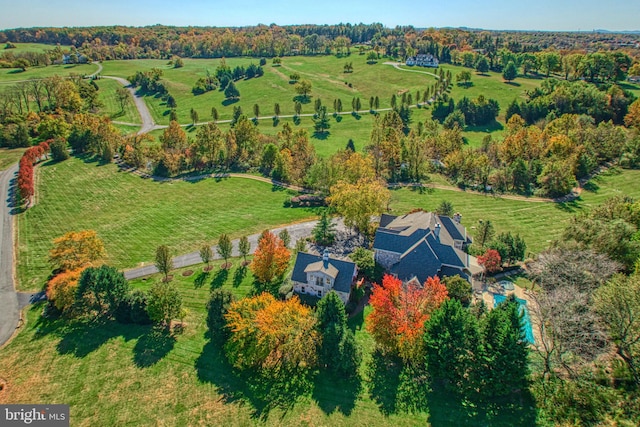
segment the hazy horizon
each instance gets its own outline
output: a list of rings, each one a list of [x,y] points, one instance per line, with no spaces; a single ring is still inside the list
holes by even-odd
[[[500,31],[548,31],[587,32],[602,30],[614,32],[639,31],[640,2],[631,3],[621,0],[612,0],[604,6],[595,0],[540,0],[536,5],[516,3],[504,8],[504,2],[489,0],[481,3],[468,0],[457,0],[453,2],[415,2],[407,0],[397,0],[390,8],[388,2],[377,0],[344,2],[329,0],[312,4],[293,5],[283,0],[267,2],[252,0],[231,4],[217,0],[186,0],[179,2],[164,0],[89,2],[77,0],[48,1],[42,0],[25,0],[3,5],[0,20],[0,29],[48,27],[132,26],[137,27],[157,25],[204,27],[241,27],[275,23],[279,25],[335,25],[339,23],[380,23],[391,28],[400,25],[411,25],[417,28],[464,28]]]

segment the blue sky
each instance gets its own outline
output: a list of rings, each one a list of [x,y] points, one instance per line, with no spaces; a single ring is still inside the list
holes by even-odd
[[[206,26],[237,26],[275,23],[280,25],[295,24],[334,24],[342,22],[363,23],[380,22],[386,26],[411,25],[418,27],[467,27],[491,29],[538,30],[580,30],[587,31],[595,29],[624,30],[640,30],[640,1],[624,0],[570,0],[539,0],[534,2],[486,0],[394,0],[318,0],[314,1],[254,0],[227,1],[213,0],[109,0],[0,0],[0,29],[39,26],[149,25],[156,24]]]

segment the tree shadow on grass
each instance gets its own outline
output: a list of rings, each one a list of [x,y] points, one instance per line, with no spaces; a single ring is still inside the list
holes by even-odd
[[[338,377],[326,372],[321,371],[314,381],[313,398],[324,413],[328,415],[337,411],[347,416],[351,414],[355,406],[355,402],[362,391],[362,385],[360,376],[349,379]]]
[[[200,271],[194,279],[194,287],[197,289],[201,288],[206,282],[209,277],[210,273],[208,272]]]
[[[400,376],[401,366],[399,360],[387,358],[377,349],[373,354],[370,362],[367,368],[370,380],[369,389],[370,397],[378,406],[381,412],[386,416],[393,414],[397,411],[396,399],[397,391],[400,384]]]
[[[475,412],[475,408],[467,402],[461,393],[454,393],[440,386],[434,386],[427,395],[427,402],[429,414],[429,422],[433,427],[464,426],[472,426],[483,425]]]
[[[152,327],[147,330],[147,333],[141,336],[138,340],[134,348],[134,355],[133,360],[137,367],[144,368],[152,366],[158,362],[168,354],[174,347],[176,340],[175,336],[169,331],[163,328],[156,327]]]
[[[225,357],[223,340],[217,335],[212,336],[208,333],[210,339],[205,345],[201,354],[195,362],[195,366],[198,378],[202,382],[215,385],[222,397],[224,403],[245,402],[249,404],[252,412],[252,417],[265,421],[271,410],[277,408],[283,411],[283,417],[295,404],[298,397],[307,394],[310,390],[311,384],[308,377],[295,372],[281,372],[274,378],[266,378],[255,371],[237,372]]]
[[[232,283],[235,288],[239,287],[242,282],[246,276],[247,270],[247,269],[246,265],[240,265],[240,267],[238,267],[234,273],[233,277],[233,281]]]
[[[555,203],[554,204],[555,207],[560,210],[569,213],[575,213],[582,210],[582,206],[579,202],[580,200],[580,196],[576,199],[571,201]]]
[[[318,133],[317,131],[312,134],[312,138],[320,140],[326,140],[331,134],[329,131],[319,132]]]
[[[427,381],[426,374],[418,368],[405,364],[397,357],[384,355],[378,349],[373,353],[372,358],[367,367],[371,383],[369,387],[370,397],[378,406],[383,415],[389,415],[400,412],[409,413],[424,413],[428,411],[427,400]]]
[[[228,278],[229,274],[229,270],[228,269],[220,268],[215,274],[211,282],[211,290],[213,290],[222,287],[226,282]]]
[[[40,317],[36,324],[36,332],[35,339],[39,338],[45,335],[54,334],[62,338],[55,347],[59,354],[70,354],[81,359],[99,348],[108,341],[117,337],[122,337],[127,341],[140,337],[145,331],[146,327],[135,325],[124,325],[116,322],[99,319],[90,321],[84,320],[71,320],[63,318],[51,319]],[[34,309],[40,308],[40,305],[35,305]]]

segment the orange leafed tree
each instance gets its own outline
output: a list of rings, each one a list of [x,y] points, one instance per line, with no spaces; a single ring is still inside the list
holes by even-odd
[[[448,297],[446,287],[440,281],[438,277],[429,277],[422,287],[414,282],[403,284],[401,280],[389,275],[385,275],[381,285],[374,284],[373,291],[369,301],[373,309],[367,320],[367,327],[374,337],[375,341],[383,350],[400,356],[406,361],[419,360],[422,354],[422,339],[425,323],[429,318],[430,314],[442,304]]]
[[[87,266],[105,256],[104,249],[104,245],[102,241],[94,230],[86,230],[78,232],[69,232],[53,241],[54,246],[49,253],[49,260],[54,267],[67,271],[75,270]]]
[[[271,283],[273,279],[280,277],[284,274],[288,266],[290,258],[290,252],[285,246],[281,239],[266,229],[260,237],[257,248],[254,254],[254,258],[251,264],[251,269],[255,277],[259,283],[266,284]]]
[[[302,305],[297,297],[284,301],[277,300],[270,294],[264,293],[257,296],[233,302],[225,316],[231,335],[225,347],[227,355],[234,366],[239,369],[258,368],[265,370],[292,369],[302,368],[307,369],[313,366],[316,360],[316,347],[319,338],[315,326],[316,320],[309,308]]]
[[[51,279],[48,283],[46,293],[48,300],[52,301],[56,308],[62,311],[66,311],[72,306],[75,299],[75,295],[78,284],[78,281],[83,269],[77,269],[77,270],[62,272]]]

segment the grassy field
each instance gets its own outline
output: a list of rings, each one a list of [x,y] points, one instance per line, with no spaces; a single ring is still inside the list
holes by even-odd
[[[379,96],[381,108],[389,107],[391,95],[400,93],[405,90],[415,91],[424,89],[433,83],[433,77],[412,73],[401,72],[381,63],[368,66],[364,57],[356,56],[341,59],[330,56],[320,57],[299,57],[285,58],[281,67],[272,67],[269,62],[264,68],[265,73],[262,77],[236,82],[241,95],[240,100],[236,103],[228,105],[224,101],[224,95],[219,90],[196,96],[191,93],[191,89],[199,77],[204,77],[207,70],[214,72],[221,60],[186,59],[182,68],[175,69],[160,60],[114,61],[105,62],[102,75],[113,75],[127,78],[138,70],[143,71],[156,67],[163,70],[163,78],[166,82],[170,93],[175,97],[178,106],[177,111],[180,123],[190,123],[190,109],[194,108],[198,112],[200,120],[208,120],[211,116],[211,107],[217,107],[221,119],[231,119],[233,106],[240,106],[248,116],[253,117],[253,105],[257,103],[263,116],[272,116],[275,102],[280,103],[282,115],[294,114],[294,99],[297,95],[289,81],[289,75],[293,72],[298,72],[302,77],[310,80],[313,87],[309,104],[303,104],[303,113],[313,113],[313,103],[318,96],[332,113],[334,99],[341,98],[344,111],[350,111],[352,97],[361,97],[362,109],[367,109],[370,96]],[[151,96],[146,98],[157,123],[168,124],[168,109],[160,99]],[[233,58],[225,60],[230,67],[241,65],[246,66],[252,62],[256,64],[256,59]],[[343,65],[347,62],[354,62],[354,73],[343,74]]]
[[[368,109],[370,96],[379,96],[381,108],[389,108],[392,94],[400,95],[407,90],[414,97],[434,82],[434,77],[422,73],[401,71],[380,62],[373,65],[366,64],[365,59],[357,54],[347,58],[337,58],[333,56],[285,58],[281,67],[273,67],[269,62],[264,68],[266,74],[262,77],[236,83],[242,95],[237,103],[225,103],[223,95],[219,90],[196,96],[191,93],[191,88],[199,77],[203,77],[208,70],[213,73],[221,61],[200,59],[184,60],[185,67],[175,69],[162,60],[111,61],[104,62],[103,74],[125,77],[156,67],[163,70],[163,79],[177,102],[178,122],[189,124],[191,107],[197,110],[200,122],[210,120],[211,108],[216,107],[222,120],[230,119],[234,106],[240,106],[247,116],[253,117],[253,105],[257,103],[260,107],[260,116],[269,117],[273,115],[273,104],[279,102],[283,115],[291,115],[296,94],[287,77],[295,71],[313,83],[310,103],[303,105],[303,114],[312,112],[315,99],[320,98],[329,111],[333,112],[333,99],[340,98],[343,103],[343,111],[350,111],[352,97],[361,97],[363,111]],[[522,98],[526,91],[540,85],[540,79],[520,78],[510,84],[504,82],[500,74],[494,73],[479,75],[474,73],[470,87],[452,86],[451,95],[457,100],[464,96],[475,98],[481,94],[498,100],[501,106],[499,121],[488,127],[468,128],[464,133],[470,146],[479,146],[484,136],[491,133],[495,139],[501,136],[506,108],[513,99]],[[330,134],[316,143],[318,153],[323,156],[330,154],[345,146],[348,139],[353,139],[358,147],[364,147],[368,142],[371,130],[372,118],[365,112],[357,119],[350,115],[341,116],[339,122],[332,120]],[[168,109],[162,100],[154,96],[146,96],[146,100],[156,123],[168,125]],[[276,133],[287,119],[281,119],[276,127],[270,117],[260,121],[260,131],[266,133]],[[430,109],[414,109],[412,119],[414,123],[430,118]],[[256,60],[244,58],[227,59],[228,66],[247,65]],[[303,118],[299,126],[313,134],[313,121],[309,118]],[[345,62],[354,62],[354,73],[344,74],[342,68]],[[454,76],[465,68],[444,64],[444,70],[450,70]],[[411,71],[433,71],[415,67],[402,67]]]
[[[18,53],[27,52],[43,52],[54,49],[56,45],[37,43],[13,43],[16,47],[12,49],[5,49],[5,43],[0,44],[0,45],[0,55],[6,52]],[[68,50],[71,46],[59,46],[64,50]]]
[[[537,253],[544,249],[553,240],[558,239],[568,220],[574,215],[584,210],[601,203],[608,198],[620,194],[625,194],[640,199],[640,186],[636,185],[640,177],[640,170],[620,170],[616,169],[594,179],[588,187],[591,191],[584,190],[580,197],[575,201],[567,203],[541,203],[512,200],[461,192],[432,189],[424,192],[405,188],[393,191],[391,205],[393,213],[401,214],[416,208],[433,210],[444,200],[450,201],[456,210],[463,214],[463,223],[472,236],[475,232],[475,226],[479,220],[490,220],[498,233],[510,231],[521,234],[527,243],[529,252]]]
[[[0,148],[0,171],[4,170],[14,163],[19,162],[20,158],[26,149],[24,148],[9,149],[7,148]]]
[[[96,81],[99,88],[99,98],[103,105],[100,112],[107,115],[113,120],[131,123],[140,123],[141,121],[139,114],[134,104],[133,99],[129,95],[130,101],[122,112],[119,102],[116,97],[116,90],[122,86],[117,81],[108,79],[100,79]]]
[[[250,291],[251,275],[248,271],[242,280],[234,284],[240,265],[239,260],[233,260],[234,265],[224,281],[217,262],[207,278],[202,280],[201,268],[196,268],[194,276],[184,277],[177,270],[173,282],[182,294],[187,312],[185,331],[173,337],[159,336],[148,327],[116,324],[66,325],[61,321],[46,321],[39,316],[42,307],[34,307],[27,314],[27,326],[8,346],[0,351],[0,376],[8,380],[8,387],[0,393],[0,403],[25,402],[70,403],[72,425],[223,425],[227,426],[266,425],[287,425],[296,426],[325,425],[410,426],[425,425],[428,417],[426,411],[406,412],[400,409],[402,403],[396,393],[400,383],[391,371],[383,370],[372,361],[373,340],[364,329],[364,312],[351,319],[349,323],[366,355],[360,370],[361,380],[353,382],[317,377],[310,391],[291,400],[291,406],[269,410],[268,403],[248,387],[245,379],[233,373],[219,350],[207,337],[205,305],[211,288],[223,286],[240,298]],[[131,283],[135,287],[147,289],[156,278]],[[457,414],[448,414],[453,423]]]
[[[18,235],[17,267],[20,289],[40,289],[51,270],[46,258],[53,239],[71,230],[94,229],[104,241],[109,262],[121,268],[132,267],[153,260],[155,248],[161,244],[167,244],[177,254],[197,250],[202,243],[215,241],[222,232],[229,233],[233,238],[258,232],[267,227],[309,219],[316,213],[313,209],[287,208],[283,206],[292,193],[275,188],[269,184],[243,179],[231,179],[219,181],[212,179],[192,183],[188,182],[161,183],[143,179],[135,175],[119,172],[114,164],[102,165],[72,158],[64,162],[55,164],[45,164],[37,168],[38,191],[36,205],[25,212],[16,216]]]
[[[40,79],[56,75],[65,76],[72,74],[86,75],[97,71],[97,66],[92,64],[79,64],[75,65],[54,65],[43,67],[31,67],[24,71],[17,69],[0,69],[0,90],[2,90],[9,85],[20,81],[32,79]]]

